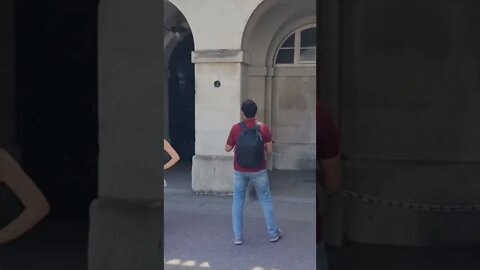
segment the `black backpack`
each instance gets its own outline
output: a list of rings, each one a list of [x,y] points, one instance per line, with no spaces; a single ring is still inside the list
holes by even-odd
[[[259,166],[264,158],[264,145],[259,129],[258,122],[253,128],[247,128],[244,122],[240,122],[241,131],[236,144],[236,149],[237,161],[240,166],[246,168],[254,168]]]

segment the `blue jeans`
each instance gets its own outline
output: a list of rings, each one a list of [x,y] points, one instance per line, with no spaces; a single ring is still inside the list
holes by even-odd
[[[242,237],[243,227],[243,212],[246,192],[248,184],[251,181],[255,188],[257,195],[262,207],[268,234],[271,235],[277,234],[278,228],[275,222],[275,219],[273,211],[273,206],[269,184],[267,170],[265,169],[257,172],[239,172],[234,170],[233,179],[233,192],[232,215],[233,231],[234,237]]]

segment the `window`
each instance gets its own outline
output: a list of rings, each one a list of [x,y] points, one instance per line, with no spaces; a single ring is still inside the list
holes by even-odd
[[[309,26],[303,27],[298,29],[287,37],[279,48],[275,57],[275,65],[313,64],[317,63],[316,62],[316,26]]]

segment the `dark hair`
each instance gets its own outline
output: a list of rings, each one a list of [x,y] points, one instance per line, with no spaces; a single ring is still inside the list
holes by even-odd
[[[256,114],[257,110],[257,106],[255,102],[249,98],[242,103],[241,108],[242,112],[244,113],[245,117],[249,118],[253,118]]]

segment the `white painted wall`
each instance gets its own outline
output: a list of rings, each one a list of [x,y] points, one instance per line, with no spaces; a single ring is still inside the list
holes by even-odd
[[[201,1],[195,0],[168,0],[173,4],[182,12],[191,28],[194,38],[195,50],[199,51],[206,50],[220,50],[222,49],[233,50],[241,48],[243,33],[248,20],[252,13],[263,0],[205,0]]]
[[[242,65],[239,63],[198,63],[195,65],[196,79],[196,88],[197,90],[195,98],[196,105],[195,110],[196,145],[195,152],[200,155],[208,155],[219,156],[231,155],[231,153],[226,153],[224,149],[225,143],[232,124],[240,121],[240,114],[239,107],[241,103],[241,73]],[[217,79],[222,83],[219,88],[214,87],[214,83]]]
[[[233,152],[228,153],[223,150],[232,125],[241,120],[240,107],[243,97],[245,67],[244,63],[248,57],[241,51],[222,51],[197,51],[193,53],[192,58],[195,64],[195,85],[196,89],[195,102],[195,154],[193,158],[192,175],[192,187],[195,192],[227,193],[231,191],[231,177],[233,170]],[[215,87],[214,83],[217,79],[221,83],[220,87]]]

